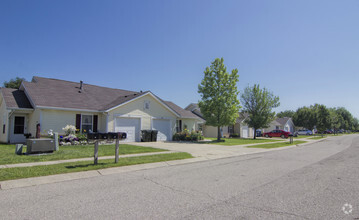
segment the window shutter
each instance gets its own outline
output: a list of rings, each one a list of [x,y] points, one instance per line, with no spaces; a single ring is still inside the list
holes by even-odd
[[[93,132],[97,132],[98,131],[97,126],[98,128],[98,115],[94,115],[93,118]]]
[[[81,127],[81,114],[76,114],[76,129],[79,129],[80,131]]]

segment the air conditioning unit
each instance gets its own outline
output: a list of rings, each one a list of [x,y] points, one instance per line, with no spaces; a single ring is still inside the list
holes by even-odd
[[[56,146],[55,141],[54,139],[27,139],[27,154],[40,153],[45,153],[52,152],[56,150]]]

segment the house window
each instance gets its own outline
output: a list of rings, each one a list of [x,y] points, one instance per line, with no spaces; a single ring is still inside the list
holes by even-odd
[[[82,123],[82,132],[86,133],[90,131],[93,131],[93,116],[91,115],[82,115],[82,121],[81,119]]]
[[[277,131],[279,128],[279,126],[276,126]]]
[[[24,134],[24,133],[25,117],[15,117],[14,122],[15,120],[14,125],[14,134]]]

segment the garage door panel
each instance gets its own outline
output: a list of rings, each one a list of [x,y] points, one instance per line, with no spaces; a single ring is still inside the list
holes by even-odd
[[[153,122],[153,129],[158,131],[157,140],[160,141],[166,141],[171,140],[170,133],[170,128],[171,130],[170,124],[170,120],[154,119]]]
[[[140,119],[138,118],[116,118],[116,122],[115,129],[116,132],[124,132],[127,134],[127,138],[124,140],[121,141],[126,142],[131,142],[140,141]]]

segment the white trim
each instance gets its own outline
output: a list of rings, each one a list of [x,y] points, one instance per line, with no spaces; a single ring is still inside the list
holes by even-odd
[[[81,115],[80,130],[81,134],[82,132],[82,120],[83,116],[82,118],[83,115],[90,116],[88,115],[92,116],[92,124],[91,131],[93,132],[94,117],[94,114],[82,114],[81,112],[80,116]]]
[[[107,112],[106,117],[106,121],[105,132],[108,133],[108,127],[109,119],[109,115]]]
[[[99,111],[86,109],[82,109],[68,108],[52,107],[41,106],[37,106],[38,109],[42,109],[57,110],[71,111],[84,112],[100,113],[104,112],[103,111]]]
[[[16,108],[12,107],[10,108],[6,108],[9,110],[15,110],[28,111],[34,111],[34,109],[32,108]]]
[[[108,112],[122,106],[137,100],[142,97],[147,96],[145,95],[149,95],[156,100],[161,104],[168,110],[178,117],[180,117],[180,115],[170,108],[163,102],[159,99],[153,94],[151,92],[147,92],[143,94],[121,104],[111,108],[107,110],[104,111],[107,112]]]

